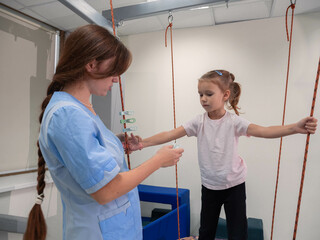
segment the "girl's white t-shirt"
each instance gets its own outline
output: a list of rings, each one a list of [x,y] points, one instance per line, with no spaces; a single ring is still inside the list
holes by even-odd
[[[209,119],[208,113],[200,114],[190,121],[182,125],[186,132],[188,137],[193,136],[197,136],[198,154],[198,158],[201,175],[202,185],[209,189],[216,190],[221,190],[233,187],[242,183],[245,181],[247,170],[246,164],[242,158],[238,155],[238,138],[241,136],[246,136],[248,127],[250,122],[243,118],[235,114],[228,112],[221,118],[216,120]]]

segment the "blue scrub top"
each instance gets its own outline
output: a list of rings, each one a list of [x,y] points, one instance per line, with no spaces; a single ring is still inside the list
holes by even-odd
[[[136,240],[142,240],[142,230],[140,204],[137,188],[105,205],[98,204],[90,195],[103,187],[113,179],[120,172],[128,171],[125,161],[123,148],[119,139],[110,131],[106,128],[102,121],[75,98],[66,92],[55,92],[45,110],[41,126],[39,140],[40,148],[55,184],[61,194],[63,209],[63,240],[113,240],[117,239]]]

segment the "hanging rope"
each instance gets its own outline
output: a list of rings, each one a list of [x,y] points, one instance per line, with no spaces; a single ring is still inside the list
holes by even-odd
[[[120,91],[121,101],[122,111],[124,111],[124,105],[123,94],[122,85],[121,76],[119,76],[119,83]],[[116,36],[115,25],[113,9],[112,0],[110,0],[110,6],[112,19],[113,31],[114,36]],[[128,142],[128,136],[126,131],[125,134],[125,149],[129,149]],[[128,150],[126,154],[127,156],[128,167],[131,171],[130,157],[129,152]],[[124,129],[126,129],[126,124],[125,120],[126,120],[124,113],[122,116],[124,121]]]
[[[289,42],[289,49],[288,58],[287,73],[286,80],[285,93],[284,104],[282,122],[282,126],[284,125],[285,119],[286,106],[287,96],[288,83],[291,54],[292,37],[293,27],[294,11],[295,7],[295,3],[293,4],[291,0],[291,5],[287,8],[286,13],[286,19],[285,17],[286,23],[286,27],[287,39]],[[283,138],[281,136],[280,141],[280,143],[278,161],[277,173],[276,180],[275,193],[274,198],[273,213],[272,217],[271,234],[270,239],[272,240],[273,238],[274,222],[276,205],[277,195],[278,186],[280,170],[281,155]],[[287,19],[288,17],[288,12],[291,7],[292,12],[291,23],[290,37],[289,38],[288,29]]]
[[[166,29],[165,34],[165,47],[167,47],[167,32],[170,27],[170,31],[171,49],[171,61],[172,77],[172,81],[173,99],[173,110],[174,124],[174,128],[176,128],[176,122],[175,103],[175,97],[174,78],[174,70],[173,51],[172,30],[172,25],[173,17],[170,11],[169,15],[168,20],[169,23]],[[180,240],[180,226],[179,207],[178,188],[178,178],[177,163],[175,166],[176,184],[176,188],[177,206],[177,212],[178,238]]]
[[[294,229],[293,240],[297,239],[296,238],[297,229],[298,225],[299,216],[301,200],[303,188],[304,180],[305,173],[307,160],[309,146],[310,134],[309,132],[307,135],[305,150],[304,159],[301,177],[300,187],[298,200],[297,207],[295,223]],[[318,86],[320,69],[320,57],[319,60],[317,74],[314,89],[314,91],[312,103],[310,116],[312,117],[313,116],[316,98]]]

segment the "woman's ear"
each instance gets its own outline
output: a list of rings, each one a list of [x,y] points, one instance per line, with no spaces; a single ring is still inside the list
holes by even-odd
[[[97,61],[95,60],[90,61],[92,62],[87,63],[85,67],[88,73],[92,73],[96,72],[97,66]]]

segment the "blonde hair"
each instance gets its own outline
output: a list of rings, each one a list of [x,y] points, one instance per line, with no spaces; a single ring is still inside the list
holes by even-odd
[[[235,82],[235,78],[233,74],[225,70],[213,70],[208,72],[201,76],[199,80],[199,82],[203,81],[212,82],[218,86],[221,90],[221,91],[225,92],[226,90],[230,90],[230,95],[226,103],[226,105],[229,110],[233,109],[238,116],[240,107],[238,107],[238,103],[240,98],[241,92],[241,86],[239,83]]]

